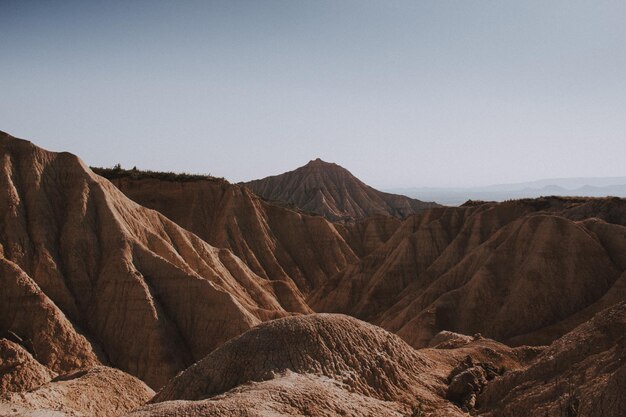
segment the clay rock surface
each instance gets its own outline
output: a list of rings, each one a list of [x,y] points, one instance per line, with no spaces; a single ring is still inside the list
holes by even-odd
[[[322,215],[331,220],[338,221],[350,221],[376,215],[387,215],[402,218],[425,209],[437,206],[436,203],[419,201],[405,196],[381,192],[365,184],[344,168],[336,164],[324,162],[319,158],[293,171],[248,182],[244,184],[262,197],[272,201],[279,201],[293,204],[301,209]]]
[[[370,254],[387,242],[400,226],[402,222],[398,218],[385,215],[377,215],[347,223],[340,223],[334,224],[344,239],[350,246],[358,257],[362,258]]]
[[[517,417],[555,415],[601,417],[614,417],[623,416],[626,411],[626,322],[626,303],[619,303],[613,307],[599,313],[592,319],[557,340],[536,359],[529,367],[509,373],[489,384],[479,399],[485,415],[492,417]]]
[[[477,363],[489,363],[498,368],[511,370],[522,369],[530,358],[523,350],[511,348],[489,339],[472,339],[457,349],[425,349],[417,352],[397,337],[377,327],[343,315],[316,314],[282,319],[264,323],[225,344],[175,378],[157,394],[150,404],[128,415],[134,417],[197,416],[215,415],[238,416],[296,415],[300,416],[337,415],[360,416],[461,416],[466,415],[459,407],[445,398],[449,389],[448,376],[470,356]]]
[[[350,391],[349,388],[332,379],[313,375],[288,372],[286,374],[268,381],[246,383],[223,394],[202,401],[168,401],[147,406],[129,414],[128,417],[160,417],[183,416],[191,417],[210,416],[241,417],[284,416],[342,416],[359,417],[363,416],[380,417],[403,417],[412,413],[412,409],[406,405],[395,402],[381,400]]]
[[[29,352],[33,352],[35,360],[57,373],[62,373],[84,367],[94,366],[100,363],[97,353],[97,349],[68,318],[63,312],[41,289],[33,279],[16,264],[3,258],[0,252],[0,274],[3,280],[3,291],[0,295],[0,329],[3,334],[15,334],[28,346]]]
[[[396,336],[377,327],[347,316],[320,314],[285,318],[264,323],[225,344],[175,378],[160,391],[151,402],[158,403],[183,400],[188,401],[212,400],[222,402],[214,396],[225,394],[228,401],[235,401],[234,394],[229,391],[246,384],[276,380],[271,384],[262,386],[271,387],[270,391],[280,386],[289,387],[293,372],[306,380],[308,385],[327,384],[329,398],[323,397],[318,402],[334,402],[332,393],[341,389],[340,398],[349,398],[351,393],[366,397],[365,402],[381,405],[380,401],[397,403],[389,406],[392,412],[418,406],[427,409],[447,410],[454,415],[458,415],[458,409],[443,399],[446,386],[445,376],[452,369],[452,364],[439,367],[438,363],[416,351]],[[244,390],[247,394],[260,389],[259,385],[248,385]],[[303,389],[293,384],[294,395],[302,395]],[[316,403],[306,403],[312,406]]]
[[[31,389],[46,383],[56,376],[54,373],[34,359],[31,354],[18,344],[6,339],[0,339],[0,395],[10,392],[17,392]]]
[[[117,417],[143,404],[153,396],[154,392],[141,381],[121,371],[114,369],[101,366],[79,371],[56,378],[50,382],[33,390],[19,393],[10,393],[0,397],[0,415],[10,417],[110,417]]]
[[[247,188],[218,179],[205,179],[194,181],[165,180],[144,177],[127,170],[124,176],[113,170],[96,169],[96,172],[108,178],[127,196],[141,205],[157,210],[182,227],[191,231],[207,242],[217,247],[229,248],[259,276],[277,282],[278,294],[282,305],[291,311],[311,312],[304,299],[304,295],[323,284],[328,278],[359,259],[354,250],[344,239],[339,228],[322,217],[310,215],[291,208],[271,204],[255,195]],[[378,239],[372,236],[366,245],[374,246],[383,239],[390,237],[389,233]],[[355,246],[361,244],[353,239]]]
[[[314,310],[349,314],[381,326],[399,335],[415,347],[424,347],[441,329],[466,334],[481,333],[487,337],[515,345],[530,344],[545,345],[588,320],[597,312],[626,299],[626,228],[623,223],[626,204],[624,199],[544,198],[543,199],[479,204],[453,208],[435,208],[408,218],[383,245],[354,265],[350,265],[309,296],[307,300]]]
[[[178,372],[201,358],[227,340],[266,320],[288,315],[277,296],[284,288],[250,270],[246,264],[229,250],[215,248],[156,212],[134,203],[109,182],[93,173],[74,154],[47,152],[26,141],[0,133],[0,274],[4,291],[0,292],[0,334],[11,332],[27,342],[35,359],[53,371],[61,373],[102,363],[112,365],[140,378],[153,387],[161,386]]]
[[[440,332],[431,339],[427,347],[434,347],[439,349],[443,349],[456,348],[463,346],[473,341],[473,338],[470,336],[444,330]]]

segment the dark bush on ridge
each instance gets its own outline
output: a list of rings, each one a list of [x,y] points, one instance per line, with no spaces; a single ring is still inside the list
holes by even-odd
[[[212,181],[220,181],[225,179],[212,176],[209,174],[193,174],[187,173],[163,172],[147,170],[138,170],[136,167],[132,169],[123,169],[120,164],[116,164],[113,168],[94,167],[90,167],[93,172],[109,180],[123,178],[140,179],[144,179],[148,178],[174,182],[189,182],[205,180]]]

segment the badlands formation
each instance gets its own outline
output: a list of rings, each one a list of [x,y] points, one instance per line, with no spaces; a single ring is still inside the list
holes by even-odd
[[[290,173],[240,186],[215,178],[156,175],[136,170],[92,170],[73,154],[48,152],[31,143],[0,132],[0,416],[333,416],[571,416],[624,417],[626,406],[626,200],[547,197],[501,203],[469,202],[460,207],[441,207],[375,191],[336,165],[317,161]]]
[[[261,197],[273,201],[290,203],[303,210],[322,215],[333,221],[360,219],[375,215],[383,214],[403,218],[428,208],[439,206],[435,203],[418,201],[405,196],[387,193],[376,190],[361,181],[344,168],[334,163],[328,163],[318,158],[295,170],[282,174],[248,182],[244,184]]]

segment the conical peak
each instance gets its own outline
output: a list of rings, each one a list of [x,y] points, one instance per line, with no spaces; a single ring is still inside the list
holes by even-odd
[[[316,166],[331,165],[335,165],[337,164],[327,162],[322,160],[321,158],[317,158],[308,162],[307,166]]]
[[[326,170],[324,169],[335,170],[339,168],[339,169],[343,169],[342,167],[335,163],[323,161],[321,158],[317,158],[310,161],[305,165],[300,168],[306,168],[310,169],[311,168],[319,170],[319,169]]]

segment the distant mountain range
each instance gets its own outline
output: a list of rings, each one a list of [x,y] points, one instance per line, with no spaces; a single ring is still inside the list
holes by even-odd
[[[456,188],[421,187],[387,189],[387,191],[406,195],[410,197],[431,201],[435,201],[441,204],[453,206],[458,206],[469,200],[501,201],[524,198],[535,198],[543,196],[570,196],[603,197],[609,196],[626,197],[626,177],[582,177],[578,178],[565,178],[545,179],[528,182],[495,185],[480,187]]]

